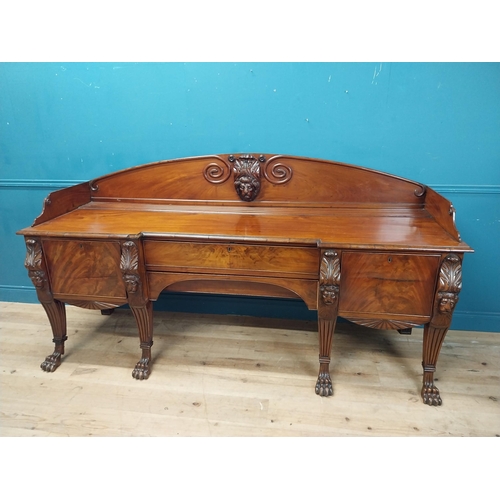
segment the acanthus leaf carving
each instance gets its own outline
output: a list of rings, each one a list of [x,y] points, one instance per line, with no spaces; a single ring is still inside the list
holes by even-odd
[[[138,271],[139,265],[139,251],[136,243],[132,241],[127,241],[122,244],[122,249],[120,263],[120,268],[126,287],[128,293],[135,294],[139,289],[141,282]]]
[[[439,282],[439,291],[459,293],[462,287],[462,269],[461,262],[458,256],[454,254],[449,254],[444,260],[440,269]]]
[[[28,274],[34,285],[38,289],[42,289],[47,283],[47,277],[42,265],[42,247],[40,241],[35,239],[27,239],[26,242],[27,252],[25,262],[25,266],[28,270]]]
[[[436,295],[436,300],[437,304],[434,308],[434,314],[431,322],[434,326],[449,327],[454,309],[459,299],[459,294],[462,287],[462,263],[460,258],[455,254],[449,254],[444,259],[441,265]]]
[[[323,302],[326,304],[333,304],[338,299],[340,280],[340,275],[341,271],[340,264],[340,258],[338,252],[331,250],[327,250],[323,253],[320,268],[319,284]]]

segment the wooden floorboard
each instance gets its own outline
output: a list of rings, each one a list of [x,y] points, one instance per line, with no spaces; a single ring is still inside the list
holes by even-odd
[[[97,312],[67,306],[68,336],[63,364],[53,373],[45,373],[38,366],[52,350],[51,330],[41,305],[2,302],[0,308],[0,435],[5,437],[50,436],[298,436],[320,437],[337,436],[456,436],[489,437],[500,435],[500,333],[449,331],[438,362],[436,377],[443,399],[442,407],[427,407],[420,399],[422,330],[416,328],[410,337],[391,331],[373,330],[345,323],[339,324],[335,333],[331,367],[334,397],[322,398],[313,393],[318,367],[318,343],[315,322],[242,317],[155,312],[152,374],[146,382],[133,379],[130,373],[141,355],[134,317],[128,310],[118,310],[109,317]]]

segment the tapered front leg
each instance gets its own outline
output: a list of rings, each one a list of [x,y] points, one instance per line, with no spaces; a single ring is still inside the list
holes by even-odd
[[[49,372],[54,372],[61,363],[61,358],[64,353],[64,343],[67,339],[66,331],[67,333],[65,304],[53,298],[49,283],[47,276],[46,266],[40,239],[36,238],[27,238],[25,241],[27,249],[25,264],[28,274],[34,285],[36,290],[38,299],[44,308],[48,317],[51,326],[55,348],[53,353],[45,358],[41,365],[42,370]]]
[[[320,346],[319,351],[319,361],[320,365],[319,369],[319,373],[315,389],[316,394],[323,396],[329,396],[333,394],[333,389],[330,372],[329,371],[330,358],[333,334],[335,328],[336,316],[332,319],[318,317],[319,337],[319,342]]]
[[[150,374],[152,365],[151,350],[153,343],[153,310],[152,303],[147,296],[145,283],[146,277],[142,256],[142,250],[140,241],[127,240],[121,244],[121,255],[120,268],[122,272],[122,276],[126,287],[128,302],[136,320],[139,332],[140,342],[140,346],[142,350],[142,354],[141,358],[133,370],[132,375],[135,379],[144,380],[148,378]]]
[[[439,354],[445,337],[451,322],[453,311],[458,301],[458,295],[462,287],[462,273],[461,258],[454,254],[449,254],[442,260],[437,288],[435,294],[433,312],[430,322],[424,327],[423,348],[423,384],[421,394],[424,403],[433,406],[440,406],[442,402],[439,390],[434,383],[434,375]]]
[[[151,356],[151,348],[153,344],[153,311],[152,302],[148,301],[143,307],[131,307],[133,313],[136,320],[139,331],[140,341],[140,346],[142,350],[142,354],[141,358],[135,367],[132,373],[133,377],[139,380],[143,380],[148,378],[150,374]]]
[[[448,329],[449,328],[440,328],[427,324],[424,328],[423,353],[423,384],[421,394],[424,403],[433,406],[438,406],[442,404],[442,400],[440,396],[439,390],[434,383],[434,375],[436,368],[437,361],[441,347]]]
[[[53,341],[55,345],[54,352],[43,361],[40,366],[45,372],[54,372],[61,363],[62,359],[61,358],[64,353],[64,343],[67,339],[66,330],[66,317],[65,304],[57,300],[54,300],[50,302],[43,302],[42,304],[47,314],[53,333]]]
[[[315,389],[316,394],[323,396],[329,396],[333,394],[333,388],[329,369],[332,340],[337,318],[338,311],[340,280],[340,258],[339,253],[333,250],[327,250],[322,253],[318,290],[318,318],[319,340],[319,373]]]

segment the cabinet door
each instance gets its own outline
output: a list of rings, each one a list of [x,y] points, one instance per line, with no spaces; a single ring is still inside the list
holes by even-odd
[[[387,253],[343,252],[342,259],[341,290],[339,308],[342,314],[355,313],[381,313],[401,315],[414,315],[427,316],[431,314],[433,295],[439,262],[439,255],[422,255]]]
[[[55,295],[86,297],[126,299],[126,293],[119,265],[121,253],[119,242],[100,241],[70,240],[49,239],[43,241],[43,247],[47,262],[52,290]]]

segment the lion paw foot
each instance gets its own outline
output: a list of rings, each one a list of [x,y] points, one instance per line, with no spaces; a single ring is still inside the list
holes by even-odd
[[[441,406],[442,402],[438,388],[432,383],[425,383],[422,389],[422,396],[424,404],[427,404],[431,406]]]
[[[316,385],[315,390],[316,394],[324,397],[327,396],[331,396],[333,393],[333,388],[330,375],[329,373],[320,373]]]
[[[55,352],[50,355],[46,357],[46,359],[42,362],[40,366],[43,371],[48,372],[54,372],[56,369],[61,363],[61,353],[57,352]]]
[[[132,373],[132,375],[135,379],[140,380],[144,380],[148,378],[150,374],[149,362],[150,362],[149,358],[142,358],[136,365]]]

